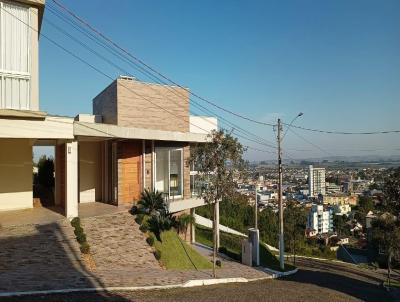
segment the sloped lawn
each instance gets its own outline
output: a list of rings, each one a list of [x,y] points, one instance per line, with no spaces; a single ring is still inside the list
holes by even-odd
[[[161,256],[159,260],[167,269],[178,269],[187,270],[194,269],[198,270],[203,269],[212,269],[212,263],[206,258],[200,254],[190,246],[181,239],[178,235],[175,230],[170,230],[162,233],[161,236],[161,241],[155,240],[154,245],[155,249],[160,252]]]
[[[227,233],[224,232],[220,232],[220,243],[221,245],[220,252],[240,262],[241,260],[241,242],[245,237],[240,236]],[[278,259],[268,249],[263,243],[260,243],[260,265],[266,268],[272,269],[277,271],[281,271]],[[211,247],[213,246],[212,241],[212,230],[198,225],[196,225],[196,241],[204,245]],[[289,271],[295,268],[292,264],[285,263],[285,271]]]

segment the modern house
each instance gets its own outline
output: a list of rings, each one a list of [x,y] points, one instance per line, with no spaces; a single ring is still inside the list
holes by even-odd
[[[185,211],[203,204],[203,200],[192,197],[194,188],[188,161],[191,145],[206,142],[208,133],[217,127],[217,119],[207,117],[191,117],[189,113],[189,91],[183,88],[141,82],[131,77],[121,76],[93,98],[93,114],[79,114],[75,117],[61,117],[40,111],[39,84],[38,40],[44,8],[44,0],[16,0],[12,1],[0,1],[1,8],[0,15],[1,22],[0,41],[1,48],[0,123],[0,211],[33,208],[32,173],[33,168],[32,151],[34,146],[55,146],[55,204],[70,218],[78,216],[79,203],[99,202],[117,205],[135,203],[145,188],[162,192],[169,205],[171,212]]]

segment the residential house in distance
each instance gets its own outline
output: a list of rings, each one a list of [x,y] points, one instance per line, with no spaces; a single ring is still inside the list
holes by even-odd
[[[32,152],[34,146],[52,146],[55,151],[55,182],[54,205],[70,219],[79,216],[79,204],[100,202],[115,205],[129,205],[137,202],[143,189],[156,190],[162,192],[171,212],[177,213],[187,211],[203,204],[202,199],[192,198],[191,171],[187,162],[192,144],[207,142],[207,135],[217,127],[217,119],[210,117],[191,117],[189,113],[189,91],[183,88],[141,82],[123,75],[114,81],[93,99],[93,114],[79,114],[74,117],[61,117],[40,111],[38,68],[39,64],[38,41],[44,6],[44,0],[0,1],[2,26],[0,37],[3,53],[0,71],[0,91],[0,211],[33,208],[32,172],[33,168]],[[11,14],[7,14],[7,9],[26,22],[25,26]]]
[[[324,195],[326,194],[325,173],[325,168],[314,168],[311,164],[309,167],[308,175],[309,195],[311,197],[317,197],[320,195]]]
[[[357,195],[337,194],[330,194],[332,195],[327,195],[323,196],[323,204],[326,205],[333,205],[331,206],[338,205],[343,205],[347,204],[352,206],[356,206],[358,203],[358,197]]]
[[[311,230],[315,230],[317,234],[322,235],[320,234],[325,234],[333,231],[333,210],[330,208],[326,208],[325,209],[323,205],[313,205],[310,210],[307,219],[307,229]]]

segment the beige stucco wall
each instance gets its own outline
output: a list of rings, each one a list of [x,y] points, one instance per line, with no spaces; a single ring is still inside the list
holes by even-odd
[[[100,201],[102,196],[102,188],[101,177],[102,173],[101,166],[101,147],[99,142],[79,142],[79,187],[80,201],[81,203],[88,202]]]
[[[7,210],[28,208],[32,208],[33,204],[32,179],[33,175],[32,148],[32,142],[28,139],[0,139],[0,210]]]

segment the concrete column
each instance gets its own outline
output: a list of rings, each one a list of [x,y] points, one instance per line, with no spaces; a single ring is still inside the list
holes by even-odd
[[[75,141],[71,142],[67,142],[65,150],[66,154],[66,160],[65,186],[65,213],[67,218],[71,219],[78,216],[78,143]]]
[[[192,224],[191,227],[191,242],[192,244],[196,242],[195,239],[195,224]],[[194,218],[195,214],[195,208],[191,208],[190,211],[190,213]]]

